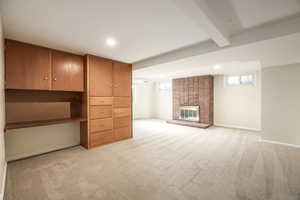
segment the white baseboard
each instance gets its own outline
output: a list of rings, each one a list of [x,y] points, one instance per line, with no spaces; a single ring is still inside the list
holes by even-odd
[[[279,142],[270,140],[260,139],[260,142],[268,143],[280,145],[292,147],[296,148],[300,148],[300,145],[298,145],[287,143]]]
[[[252,128],[248,127],[240,126],[233,125],[221,124],[214,123],[214,126],[216,126],[228,128],[240,129],[245,130],[260,132],[261,130],[256,128]]]
[[[3,169],[3,174],[2,172],[3,176],[1,181],[2,183],[2,185],[0,193],[0,200],[3,200],[4,196],[5,189],[6,179],[7,165],[6,161]]]

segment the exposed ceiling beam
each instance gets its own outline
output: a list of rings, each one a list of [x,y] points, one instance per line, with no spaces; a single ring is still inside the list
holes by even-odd
[[[198,25],[199,25],[201,29],[205,30],[210,37],[218,46],[222,47],[230,45],[230,43],[229,36],[227,31],[222,25],[217,17],[213,12],[208,6],[206,1],[204,0],[172,0],[174,1],[176,6],[187,16],[191,19]]]
[[[264,25],[250,29],[249,30],[233,36],[231,38],[231,46],[225,48],[232,48],[252,43],[284,36],[300,32],[300,16],[296,16],[291,18],[285,19],[276,23]],[[219,47],[212,41],[207,41],[205,42],[199,43],[192,46],[173,51],[140,61],[133,64],[133,69],[135,70],[139,69],[153,66],[172,62],[195,56],[197,56],[217,51],[224,49]]]

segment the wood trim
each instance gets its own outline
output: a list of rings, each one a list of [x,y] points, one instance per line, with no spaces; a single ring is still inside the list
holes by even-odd
[[[87,149],[91,148],[90,147],[90,141],[89,134],[90,130],[89,119],[90,121],[89,113],[89,109],[90,101],[88,93],[89,95],[89,60],[87,56],[84,56],[84,83],[85,91],[83,95],[82,107],[83,109],[83,114],[87,121],[83,123],[81,123],[81,128],[80,135],[81,145]]]
[[[5,89],[5,102],[73,102],[73,101],[77,102],[81,102],[82,100],[82,93],[80,92],[76,92],[56,91],[50,91],[44,90],[46,91],[28,90],[9,89]]]
[[[41,126],[45,126],[57,124],[69,123],[76,122],[82,122],[87,120],[84,118],[67,118],[65,119],[60,119],[48,120],[34,121],[16,122],[11,123],[7,123],[5,129],[7,130],[23,128],[36,127]]]

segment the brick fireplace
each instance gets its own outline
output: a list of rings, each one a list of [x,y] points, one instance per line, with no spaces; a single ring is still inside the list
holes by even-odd
[[[173,79],[172,83],[173,91],[173,120],[180,120],[180,106],[199,106],[200,111],[199,116],[199,122],[204,124],[213,125],[213,76],[208,75],[206,76],[201,76],[189,77],[185,78]]]

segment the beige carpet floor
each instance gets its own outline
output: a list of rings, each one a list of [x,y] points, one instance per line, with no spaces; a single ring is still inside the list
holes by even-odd
[[[94,149],[88,151],[82,148],[78,147],[8,164],[8,172],[5,199],[10,200],[157,200],[289,200],[300,200],[300,149],[258,142],[259,134],[253,132],[213,127],[207,130],[168,124],[158,120],[140,120],[134,122],[134,139],[124,141]]]

